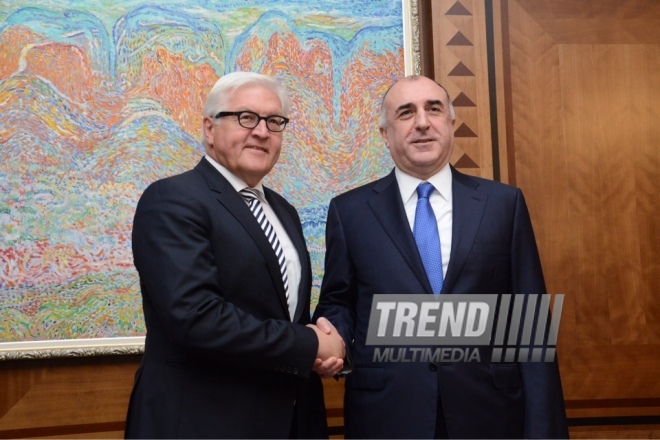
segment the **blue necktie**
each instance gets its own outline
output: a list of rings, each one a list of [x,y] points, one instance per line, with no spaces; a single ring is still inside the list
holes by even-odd
[[[422,182],[417,188],[418,199],[416,209],[413,232],[424,267],[432,289],[434,294],[439,294],[442,288],[443,280],[442,259],[439,234],[437,223],[429,198],[434,188],[432,184],[427,182]]]

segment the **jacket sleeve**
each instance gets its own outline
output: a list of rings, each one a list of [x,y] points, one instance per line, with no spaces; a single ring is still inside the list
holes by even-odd
[[[330,201],[326,225],[326,242],[325,271],[322,283],[319,301],[313,317],[314,323],[320,317],[325,317],[335,326],[345,342],[347,348],[351,348],[354,335],[355,317],[357,290],[355,283],[355,269],[349,255],[343,227],[335,199]]]

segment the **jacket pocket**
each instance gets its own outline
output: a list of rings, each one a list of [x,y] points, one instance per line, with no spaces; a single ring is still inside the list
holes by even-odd
[[[382,390],[385,385],[385,372],[383,368],[375,367],[363,367],[355,366],[352,372],[346,377],[346,387],[355,389],[378,390]]]
[[[471,253],[474,254],[486,254],[505,253],[509,253],[511,248],[511,241],[498,241],[480,242],[476,241],[473,245]]]
[[[516,388],[522,386],[522,382],[518,364],[491,364],[491,369],[494,386],[499,389],[504,388]]]

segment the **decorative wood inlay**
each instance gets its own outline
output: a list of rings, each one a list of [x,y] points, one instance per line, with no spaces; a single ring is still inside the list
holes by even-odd
[[[473,46],[473,44],[464,34],[459,31],[452,38],[447,44],[447,46]]]
[[[448,76],[475,76],[473,72],[462,63],[464,62],[459,62],[454,68],[451,72],[449,72]]]
[[[463,156],[456,162],[455,167],[460,168],[478,168],[478,166],[467,154],[463,154]]]
[[[453,106],[456,107],[476,107],[476,104],[466,95],[462,92],[452,101]]]
[[[469,128],[465,123],[463,123],[455,130],[454,135],[456,137],[464,138],[467,137],[478,137],[476,133]]]
[[[470,16],[472,15],[460,1],[457,1],[446,13],[446,15],[465,15]]]

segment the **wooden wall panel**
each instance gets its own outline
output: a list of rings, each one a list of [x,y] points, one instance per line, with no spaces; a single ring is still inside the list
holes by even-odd
[[[132,387],[133,377],[140,360],[133,356],[117,356],[115,357],[77,358],[12,361],[0,362],[0,438],[19,438],[56,436],[90,438],[122,438],[128,401]]]
[[[660,358],[658,278],[660,271],[660,198],[656,187],[660,179],[660,107],[657,103],[660,90],[660,2],[641,0],[618,1],[496,0],[502,54],[497,71],[505,77],[498,83],[499,106],[505,108],[506,149],[510,165],[507,179],[523,189],[530,208],[549,291],[566,295],[559,345],[560,364],[569,414],[574,423],[600,423],[601,427],[575,426],[571,432],[577,438],[604,435],[614,438],[657,437],[660,432]]]
[[[660,46],[648,46],[646,51],[634,51],[634,46],[622,45],[562,45],[560,52],[563,109],[565,117],[564,128],[570,163],[583,172],[567,174],[573,208],[571,222],[582,229],[572,246],[579,253],[600,257],[596,259],[586,257],[579,277],[590,284],[582,287],[584,302],[601,304],[605,312],[591,317],[592,323],[587,328],[596,327],[600,330],[585,337],[583,333],[577,333],[577,345],[612,344],[635,344],[660,343],[649,331],[646,314],[647,304],[653,301],[649,291],[650,285],[642,274],[641,243],[649,237],[639,234],[638,224],[651,219],[637,213],[637,195],[657,193],[655,186],[639,187],[636,175],[647,181],[656,171],[648,169],[648,163],[641,162],[637,152],[648,148],[639,135],[654,129],[648,116],[631,111],[635,100],[645,100],[643,95],[635,95],[625,85],[657,73],[638,68],[630,69],[627,64],[634,57],[631,52],[638,52],[641,59],[647,56],[658,58]],[[586,303],[582,309],[586,314],[589,310]],[[655,128],[656,134],[660,140],[660,132]]]
[[[493,179],[493,163],[488,76],[485,19],[485,3],[478,0],[466,0],[459,2],[448,0],[433,0],[431,4],[433,35],[434,69],[435,79],[447,89],[455,107],[456,113],[455,138],[455,148],[450,162],[464,173]]]

